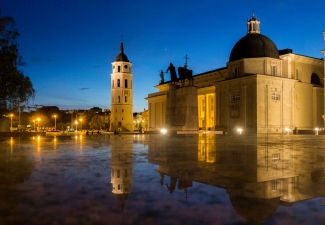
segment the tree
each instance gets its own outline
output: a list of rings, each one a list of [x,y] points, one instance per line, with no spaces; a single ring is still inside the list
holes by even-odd
[[[103,128],[105,124],[103,122],[100,116],[98,115],[94,115],[92,118],[90,123],[89,124],[90,128],[93,129],[102,129],[102,126]]]
[[[18,51],[18,44],[16,40],[19,35],[18,31],[15,28],[15,22],[13,18],[9,16],[1,16],[1,9],[0,12],[0,111],[3,113],[8,110],[17,110],[20,103],[27,102],[30,98],[34,98],[36,92],[33,87],[32,83],[29,77],[24,75],[23,72],[18,69],[18,66],[21,61],[21,57]]]

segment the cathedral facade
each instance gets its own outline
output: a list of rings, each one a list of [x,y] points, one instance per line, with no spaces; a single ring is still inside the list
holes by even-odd
[[[296,54],[290,49],[278,50],[273,41],[260,33],[260,21],[253,16],[247,23],[247,34],[235,44],[230,54],[229,61],[225,67],[193,76],[193,85],[197,87],[197,116],[198,126],[200,130],[222,131],[231,133],[240,128],[249,133],[284,133],[288,130],[313,130],[317,127],[324,127],[324,60],[307,56]],[[167,81],[155,86],[159,91],[148,95],[149,123],[149,130],[158,130],[166,126],[166,104],[170,90],[171,82]],[[177,85],[182,86],[180,81]]]

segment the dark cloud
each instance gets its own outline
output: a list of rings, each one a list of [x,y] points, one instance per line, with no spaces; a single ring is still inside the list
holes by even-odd
[[[80,89],[78,90],[82,91],[90,89],[90,88],[87,87],[78,88]]]
[[[47,58],[37,57],[33,57],[31,58],[32,62],[36,63],[40,63],[49,62],[53,61],[53,59]]]

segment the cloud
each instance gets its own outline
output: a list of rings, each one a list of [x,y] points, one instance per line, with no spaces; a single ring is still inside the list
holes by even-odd
[[[53,61],[53,59],[47,58],[37,57],[33,57],[31,58],[32,62],[36,63],[40,63],[49,62]]]
[[[82,91],[90,89],[89,87],[83,87],[78,89],[80,90],[81,91]]]

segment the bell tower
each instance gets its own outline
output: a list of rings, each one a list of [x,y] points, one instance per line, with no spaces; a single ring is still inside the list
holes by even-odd
[[[133,131],[133,100],[132,77],[131,68],[132,66],[124,52],[123,42],[121,40],[120,47],[120,52],[112,64],[111,85],[111,112],[110,131],[117,131],[115,132],[124,131]]]

